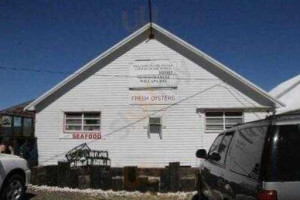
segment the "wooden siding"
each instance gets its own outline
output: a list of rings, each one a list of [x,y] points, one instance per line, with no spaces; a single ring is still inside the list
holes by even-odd
[[[55,99],[37,106],[36,121],[36,134],[38,141],[39,161],[41,165],[54,164],[59,160],[64,158],[63,154],[75,146],[83,142],[92,143],[88,145],[95,149],[108,150],[113,167],[137,165],[143,167],[164,167],[170,162],[180,161],[182,165],[189,165],[194,166],[199,162],[195,155],[195,151],[200,148],[208,148],[218,133],[205,133],[203,113],[197,111],[197,109],[214,108],[255,108],[264,107],[225,83],[218,78],[170,48],[156,40],[146,40],[104,66],[100,66],[95,76],[87,76],[72,87],[66,89]],[[162,139],[157,135],[152,135],[148,138],[147,131],[148,118],[112,134],[105,136],[148,115],[152,112],[167,106],[160,105],[147,106],[129,105],[129,82],[128,77],[99,76],[108,74],[123,75],[129,75],[129,66],[137,59],[168,59],[175,64],[178,75],[185,80],[179,80],[177,91],[179,101],[206,89],[222,81],[222,85],[216,87],[170,108],[157,113],[156,116],[161,116],[163,124]],[[63,126],[64,114],[68,111],[101,111],[101,130],[103,138],[99,141],[63,139]],[[259,116],[248,111],[245,115],[245,121],[258,119],[263,114],[259,112]],[[59,154],[57,158],[48,160]]]

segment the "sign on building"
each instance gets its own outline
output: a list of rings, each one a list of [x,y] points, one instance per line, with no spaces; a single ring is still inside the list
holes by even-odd
[[[172,63],[168,60],[137,60],[130,66],[129,75],[129,87],[132,88],[160,88],[164,87],[164,88],[168,87],[172,88],[177,87],[177,81],[175,69],[174,64]]]
[[[129,75],[129,85],[130,91],[129,100],[130,104],[147,105],[147,104],[154,105],[174,104],[177,100],[177,76],[175,70],[174,64],[167,60],[137,60],[130,66]]]
[[[145,90],[141,91],[137,90],[133,91],[130,91],[130,101],[129,99],[130,104],[137,104],[142,105],[153,104],[157,105],[172,104],[176,102],[178,98],[177,97],[177,91],[173,89],[174,90]]]

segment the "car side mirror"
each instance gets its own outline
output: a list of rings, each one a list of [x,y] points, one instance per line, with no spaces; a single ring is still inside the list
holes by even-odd
[[[221,160],[221,157],[219,153],[213,152],[210,156],[209,154],[209,159],[214,161],[218,161]]]
[[[205,149],[200,149],[196,151],[196,156],[197,158],[201,158],[206,159],[207,158],[207,154]]]

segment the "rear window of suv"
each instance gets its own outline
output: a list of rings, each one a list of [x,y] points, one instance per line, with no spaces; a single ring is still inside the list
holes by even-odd
[[[259,172],[261,165],[261,159],[264,148],[264,145],[267,132],[267,126],[261,126],[259,127],[255,127],[247,128],[239,130],[239,132],[233,149],[231,153],[231,157],[230,168],[231,171],[244,176],[254,179],[259,179]]]
[[[271,147],[268,152],[268,157],[266,175],[266,181],[300,181],[300,124],[295,125],[285,125],[275,126],[274,131],[271,138]]]

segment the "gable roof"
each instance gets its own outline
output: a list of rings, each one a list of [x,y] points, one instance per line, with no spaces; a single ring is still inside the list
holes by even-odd
[[[168,40],[168,45],[172,44],[172,48],[176,49],[187,56],[195,62],[203,63],[207,64],[207,69],[218,76],[222,74],[223,80],[231,85],[235,85],[235,87],[242,92],[246,92],[250,93],[255,100],[259,100],[269,107],[274,108],[280,106],[284,106],[284,104],[268,94],[268,93],[261,89],[257,86],[236,73],[224,65],[186,42],[156,24],[152,23],[153,24],[148,23],[121,41],[104,52],[94,59],[89,62],[72,74],[48,91],[35,100],[23,109],[28,110],[35,110],[36,105],[37,105],[55,93],[61,88],[67,84],[71,82],[83,73],[92,68],[96,63],[100,62],[116,52],[119,49],[134,41],[134,40],[143,41],[147,39],[150,33],[151,28],[156,39],[165,44]]]
[[[0,115],[7,115],[16,116],[25,117],[34,118],[35,115],[34,112],[28,111],[24,111],[24,107],[25,107],[31,103],[33,101],[26,101],[28,102],[24,102],[20,104],[16,105],[13,106],[0,111]]]
[[[277,98],[280,98],[299,85],[300,85],[300,75],[298,75],[294,77],[289,79],[289,80],[283,82],[271,90],[269,93],[273,96]]]
[[[283,101],[286,105],[286,107],[277,109],[278,113],[282,113],[299,112],[300,108],[300,75],[298,75],[294,77],[286,81],[285,81],[274,88],[269,92],[271,95],[277,98],[281,101]]]

